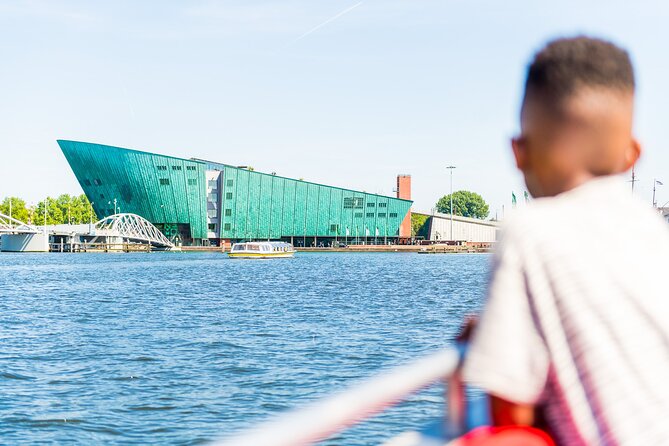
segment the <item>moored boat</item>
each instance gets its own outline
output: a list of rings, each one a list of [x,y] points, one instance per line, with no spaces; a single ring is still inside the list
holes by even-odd
[[[263,259],[270,258],[286,258],[293,257],[296,252],[292,244],[284,242],[271,242],[254,242],[234,243],[228,255],[231,258],[259,258]]]

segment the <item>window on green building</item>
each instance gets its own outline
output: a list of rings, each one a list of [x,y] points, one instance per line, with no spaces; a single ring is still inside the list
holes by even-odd
[[[167,166],[163,165],[158,165],[156,170],[165,171],[167,170]]]
[[[397,218],[398,216],[398,214],[394,212],[390,212],[392,213],[389,213],[389,217],[392,218]]]
[[[386,213],[385,212],[383,213],[378,213],[378,217],[380,218],[384,218],[386,217]]]
[[[228,187],[232,187],[233,185],[233,181],[232,179],[228,179],[226,183],[227,188]]]
[[[197,170],[196,169],[196,166],[188,165],[186,166],[186,170],[193,171]]]
[[[230,231],[231,229],[231,224],[229,223],[225,223],[224,228],[225,231]]]
[[[212,223],[211,223],[207,225],[209,226],[208,227],[209,231],[210,231],[214,232],[216,228],[216,224]]]
[[[229,193],[226,193],[226,199],[231,199],[233,198],[233,194],[231,192],[227,192]]]
[[[97,186],[98,186],[102,184],[101,180],[100,179],[96,179],[92,182]]]
[[[225,209],[225,216],[231,216],[232,214],[232,209]]]
[[[372,212],[368,212],[367,214],[366,212],[366,217],[369,218],[374,218],[374,213]]]
[[[167,178],[161,178],[159,179],[160,185],[168,185],[170,184],[170,180]]]
[[[382,208],[386,208],[387,207],[387,203],[380,203],[379,202],[378,207]]]
[[[172,165],[172,170],[180,170],[178,171],[182,170],[182,166],[178,165]]]
[[[343,202],[344,208],[347,209],[359,209],[363,208],[364,204],[364,198],[360,197],[344,197]]]
[[[363,213],[359,212],[357,213],[355,213],[355,217],[357,218],[361,218],[363,217]]]
[[[85,185],[87,186],[91,186],[91,184],[90,180],[86,179],[84,182]]]
[[[197,179],[188,179],[188,185],[192,186],[197,185]]]
[[[367,205],[368,208],[372,208],[375,207],[375,203],[373,202],[368,202]]]
[[[339,225],[335,224],[331,224],[330,227],[330,232],[338,233]]]

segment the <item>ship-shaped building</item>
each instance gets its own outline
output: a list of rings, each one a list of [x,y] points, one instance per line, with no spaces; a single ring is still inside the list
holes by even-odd
[[[378,195],[258,172],[251,169],[197,159],[185,159],[106,145],[65,140],[58,140],[60,147],[97,215],[101,218],[116,213],[131,213],[140,215],[155,225],[171,240],[187,245],[214,245],[243,240],[284,240],[299,246],[316,246],[337,243],[362,243],[375,244],[406,241],[411,237],[410,211],[410,177],[403,175],[398,177],[397,197]]]

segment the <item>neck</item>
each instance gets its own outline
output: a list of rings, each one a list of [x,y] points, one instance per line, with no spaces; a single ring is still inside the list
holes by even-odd
[[[596,177],[596,176],[588,172],[578,172],[567,177],[559,179],[556,179],[549,184],[543,184],[539,196],[546,197],[555,196],[565,192],[569,191],[582,185]]]

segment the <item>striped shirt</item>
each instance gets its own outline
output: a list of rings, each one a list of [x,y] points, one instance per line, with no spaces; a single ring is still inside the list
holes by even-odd
[[[545,405],[549,422],[559,443],[565,445],[669,445],[669,296],[665,288],[669,267],[669,227],[649,205],[634,198],[618,177],[602,177],[552,198],[538,199],[510,218],[495,256],[487,303],[472,340],[464,371],[466,379],[492,394],[516,403]]]

